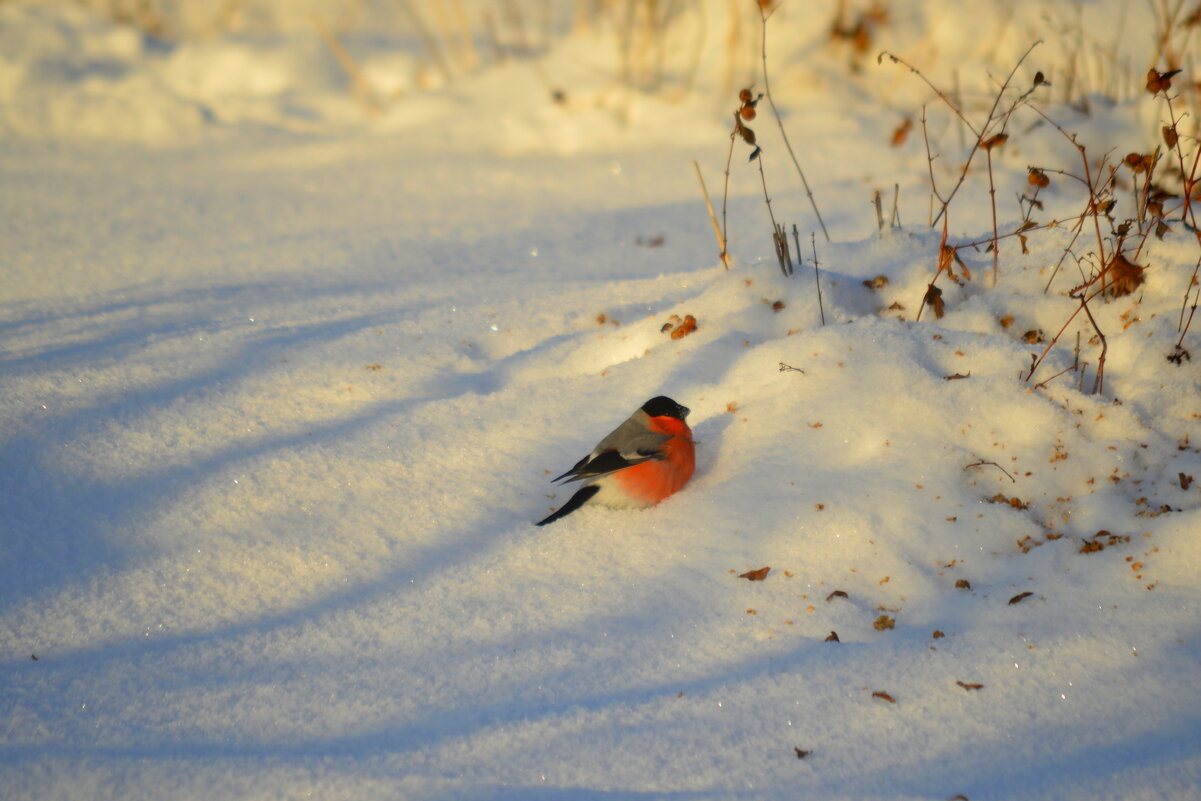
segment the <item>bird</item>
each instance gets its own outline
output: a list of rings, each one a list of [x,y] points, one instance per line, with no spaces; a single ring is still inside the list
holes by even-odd
[[[542,526],[558,520],[590,502],[617,508],[645,508],[656,504],[681,489],[695,472],[695,454],[692,433],[685,420],[691,410],[666,396],[657,396],[647,401],[625,421],[600,441],[591,452],[552,482],[586,482],[563,506],[536,524]]]

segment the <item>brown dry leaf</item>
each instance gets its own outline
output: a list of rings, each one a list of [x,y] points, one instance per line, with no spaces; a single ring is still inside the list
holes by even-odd
[[[738,577],[746,579],[750,581],[761,581],[766,578],[771,569],[769,565],[765,567],[747,572],[739,575]]]
[[[886,287],[889,283],[888,277],[884,275],[879,275],[875,277],[862,282],[865,287],[874,290],[878,290]]]
[[[943,378],[948,381],[965,379],[970,377],[970,373],[966,374],[957,373],[945,376]]]
[[[798,747],[794,747],[794,751],[798,759],[803,759],[812,754],[813,752],[810,750],[804,750]]]
[[[1106,290],[1111,297],[1119,297],[1131,294],[1145,282],[1145,268],[1129,261],[1122,252],[1118,252],[1111,261],[1109,267],[1113,279]]]
[[[1148,71],[1147,75],[1146,88],[1148,92],[1154,95],[1160,92],[1165,92],[1171,88],[1171,79],[1182,70],[1179,69],[1161,73],[1153,68]]]
[[[365,365],[365,369],[371,371],[378,371],[382,369],[382,365],[375,363]]]
[[[971,590],[971,585],[969,581],[963,578],[956,580],[954,587],[958,589]]]
[[[888,693],[881,691],[873,691],[872,694],[872,698],[877,698],[886,701],[890,703],[895,704],[896,702],[895,698]]]
[[[1183,472],[1179,472],[1178,476],[1180,488],[1187,491],[1194,481],[1194,479],[1191,475],[1187,475]]]
[[[1007,142],[1008,134],[1000,133],[986,139],[980,143],[981,148],[987,151],[1003,146]]]
[[[998,493],[993,496],[982,499],[990,503],[999,503],[1006,504],[1018,510],[1024,510],[1028,509],[1028,503],[1022,501],[1016,497],[1008,497],[1000,493]]]
[[[968,691],[979,690],[985,686],[981,683],[967,683],[960,681],[956,681],[957,685]]]
[[[1175,126],[1165,126],[1162,127],[1162,132],[1165,143],[1168,148],[1175,148],[1178,141],[1178,134]]]
[[[1008,604],[1010,605],[1014,605],[1033,595],[1034,593],[1030,591],[1026,591],[1016,595],[1009,599]]]
[[[689,314],[684,317],[683,321],[672,330],[670,335],[672,339],[679,339],[692,333],[697,330],[697,323],[696,318]]]
[[[932,634],[932,638],[936,639],[940,639],[946,636],[941,630],[934,630]]]
[[[1148,171],[1148,158],[1142,154],[1135,152],[1130,152],[1124,157],[1123,162],[1133,173],[1138,174]]]
[[[1045,336],[1041,329],[1032,329],[1023,334],[1023,340],[1029,344],[1040,344],[1045,342]]]
[[[1049,186],[1050,180],[1043,170],[1036,168],[1029,168],[1027,180],[1029,184],[1041,189]]]
[[[782,310],[786,307],[784,302],[781,300],[777,300],[771,304],[772,311],[778,312]]]
[[[840,642],[840,638],[835,631],[831,631],[829,635],[825,638],[824,642]]]
[[[840,598],[849,599],[849,595],[845,591],[839,590],[835,590],[826,597],[827,603],[835,598]]]
[[[904,143],[913,128],[913,122],[912,118],[906,118],[893,132],[891,138],[891,146],[897,147]]]
[[[727,413],[734,413],[737,408],[737,403],[732,401],[727,404],[726,409]]]
[[[878,632],[895,628],[895,619],[882,614],[873,622],[873,626]]]
[[[1013,315],[1006,315],[999,319],[999,323],[1003,329],[1007,329],[1013,324],[1014,320]]]
[[[928,288],[922,303],[932,306],[937,319],[941,319],[944,315],[944,303],[942,299],[942,293],[941,289],[931,284]]]

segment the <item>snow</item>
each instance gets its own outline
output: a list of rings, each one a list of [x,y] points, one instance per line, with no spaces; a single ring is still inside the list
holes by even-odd
[[[798,226],[804,261],[790,279],[777,269],[758,170],[736,142],[728,219],[733,269],[723,269],[691,161],[697,160],[718,210],[736,89],[760,81],[757,16],[741,14],[741,50],[725,50],[731,5],[714,2],[686,8],[673,34],[705,54],[691,79],[679,77],[693,50],[673,45],[664,86],[641,92],[622,85],[614,22],[571,23],[577,4],[558,4],[531,52],[439,77],[412,33],[379,8],[335,30],[385,102],[368,114],[326,43],[289,4],[251,0],[238,24],[213,32],[199,5],[163,4],[186,34],[162,41],[73,3],[0,3],[0,238],[0,781],[5,799],[441,798],[1086,799],[1194,799],[1201,793],[1199,572],[1201,480],[1201,321],[1182,340],[1195,359],[1169,363],[1198,246],[1183,224],[1143,246],[1146,282],[1134,295],[1089,303],[1108,344],[1102,392],[1092,392],[1100,348],[1081,314],[1029,381],[1029,365],[1079,305],[1066,295],[1082,274],[1070,258],[1044,293],[1085,195],[1057,174],[1035,219],[1070,221],[1002,244],[997,285],[985,246],[960,251],[971,280],[939,279],[947,313],[914,318],[937,261],[941,228],[929,228],[929,171],[919,126],[896,148],[891,133],[926,102],[940,188],[953,186],[962,158],[953,121],[925,83],[874,53],[887,48],[945,88],[956,82],[981,120],[996,84],[1040,35],[1020,86],[1042,69],[1053,84],[1046,108],[1098,158],[1153,147],[1167,111],[1140,87],[1155,26],[1138,3],[976,3],[954,16],[933,0],[892,6],[866,56],[827,39],[834,8],[785,3],[768,24],[773,91],[831,234],[825,242],[765,105],[754,122],[777,220]],[[645,400],[664,393],[691,407],[698,471],[686,489],[649,511],[586,507],[547,528],[531,525],[570,494],[548,483]],[[994,154],[1000,230],[1014,230],[1028,165],[1079,170],[1076,149],[1031,113],[1018,111],[1009,144]],[[993,231],[986,177],[978,160],[950,214],[955,241],[986,240]],[[877,229],[871,193],[898,185],[901,227]],[[1063,95],[1071,55],[1089,112]],[[697,332],[673,341],[661,326],[691,313]],[[1071,371],[1078,330],[1084,371]],[[465,3],[473,21],[492,4]],[[738,576],[768,566],[763,582]]]

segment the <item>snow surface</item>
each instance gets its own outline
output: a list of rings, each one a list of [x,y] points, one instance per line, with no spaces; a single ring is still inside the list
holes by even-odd
[[[866,57],[826,40],[835,3],[816,11],[793,0],[769,24],[772,84],[832,237],[825,242],[763,105],[756,123],[778,220],[798,223],[806,263],[789,279],[776,269],[758,171],[736,147],[729,218],[734,269],[723,270],[690,161],[697,159],[718,209],[734,93],[758,78],[758,18],[743,13],[734,67],[726,69],[729,3],[697,4],[672,29],[706,55],[692,80],[642,92],[622,85],[613,29],[556,26],[539,52],[440,80],[425,74],[413,33],[343,35],[368,77],[397,98],[369,117],[321,38],[278,3],[248,3],[260,25],[161,42],[71,3],[0,3],[0,237],[0,785],[4,799],[441,798],[476,799],[1193,799],[1201,797],[1201,327],[1184,337],[1193,360],[1168,363],[1198,245],[1183,226],[1146,246],[1147,284],[1136,294],[1091,306],[1108,341],[1104,392],[1091,392],[1099,348],[1082,318],[1069,327],[1033,382],[1022,380],[1032,358],[1073,311],[1074,262],[1042,291],[1070,236],[1062,229],[1030,234],[1028,256],[1007,239],[995,288],[985,248],[962,252],[974,280],[943,285],[947,315],[912,322],[938,255],[920,128],[892,148],[892,130],[928,102],[940,186],[958,174],[955,127],[925,84],[874,53],[887,48],[962,91],[979,118],[995,85],[1037,36],[1046,40],[1019,74],[1023,88],[1041,68],[1060,92],[1071,52],[1091,108],[1054,106],[1094,155],[1151,147],[1165,110],[1139,86],[1153,40],[1150,16],[1138,3],[969,3],[955,16],[933,1],[895,4]],[[586,508],[545,529],[530,525],[568,497],[548,483],[647,398],[663,392],[692,407],[699,468],[689,487],[650,511]],[[1077,169],[1072,146],[1027,112],[997,160],[1002,230],[1014,229],[1028,164]],[[992,233],[985,177],[975,170],[952,209],[953,235],[981,239]],[[871,193],[897,184],[902,227],[877,231]],[[1081,193],[1057,177],[1041,219],[1079,213]],[[699,330],[674,341],[660,327],[690,313]],[[1078,329],[1086,368],[1034,386],[1071,365]],[[1102,552],[1078,552],[1101,529],[1116,536]],[[811,246],[822,266],[822,309],[814,289]],[[770,565],[763,582],[738,576]]]

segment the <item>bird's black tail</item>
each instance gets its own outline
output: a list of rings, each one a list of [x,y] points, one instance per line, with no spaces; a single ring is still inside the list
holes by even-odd
[[[601,488],[596,485],[589,485],[581,488],[559,509],[535,525],[542,526],[551,523],[569,514],[577,509],[593,497]]]

